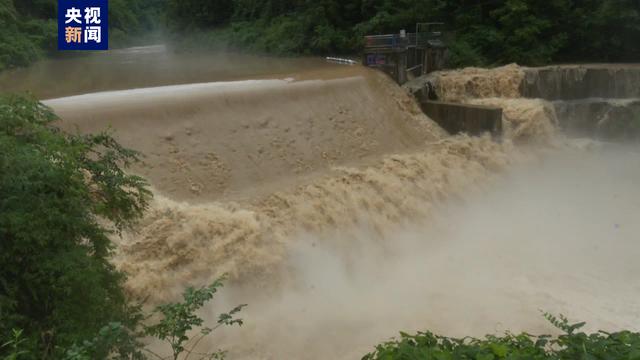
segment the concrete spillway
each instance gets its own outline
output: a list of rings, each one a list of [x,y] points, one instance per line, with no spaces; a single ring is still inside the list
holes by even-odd
[[[543,113],[550,123],[556,125],[565,133],[571,136],[585,136],[610,140],[632,140],[640,138],[640,64],[595,64],[593,65],[569,65],[529,68],[512,65],[489,70],[473,68],[435,73],[407,84],[406,88],[419,96],[445,101],[469,104],[498,106],[504,109],[503,121],[515,125],[529,122],[534,113]]]
[[[640,98],[622,99],[590,98],[567,101],[553,101],[554,107],[561,126],[566,132],[577,135],[589,137],[597,137],[607,139],[630,139],[637,138],[640,128]]]
[[[45,101],[62,117],[61,128],[95,133],[110,126],[118,142],[145,153],[145,163],[132,170],[150,180],[156,199],[137,227],[117,238],[113,264],[127,274],[127,291],[154,304],[175,300],[187,285],[202,286],[223,272],[231,275],[227,288],[206,311],[207,323],[216,323],[216,314],[240,303],[250,303],[242,315],[246,326],[218,331],[211,342],[202,341],[197,352],[229,348],[231,357],[246,359],[355,359],[401,330],[410,332],[427,329],[454,336],[478,336],[507,329],[544,333],[550,330],[537,309],[564,314],[602,329],[637,328],[638,309],[638,227],[640,158],[634,150],[585,151],[580,141],[575,146],[551,146],[544,140],[557,132],[554,105],[549,100],[523,98],[519,91],[525,73],[519,66],[500,72],[470,70],[443,80],[441,94],[459,102],[485,99],[503,108],[510,141],[494,142],[488,137],[448,136],[422,114],[416,103],[381,74],[350,66],[343,77],[302,74],[297,80],[268,80],[178,85],[88,94]],[[531,143],[518,148],[527,138]]]
[[[631,98],[640,98],[640,65],[602,65],[560,66],[553,66],[538,68],[525,68],[523,81],[520,86],[520,90],[523,97],[532,98],[540,98],[548,100],[571,100],[591,98],[612,98],[616,99]]]
[[[540,68],[529,68],[524,70],[524,76],[520,89],[523,96],[529,98],[540,98],[552,101],[556,112],[560,127],[567,133],[582,136],[591,136],[606,139],[636,139],[640,133],[640,65],[588,65],[586,66],[556,66]]]

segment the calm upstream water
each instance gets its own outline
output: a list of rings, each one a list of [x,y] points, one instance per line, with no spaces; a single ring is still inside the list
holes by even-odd
[[[81,56],[44,60],[29,67],[16,69],[0,73],[0,92],[30,92],[40,99],[45,99],[103,91],[182,84],[250,79],[296,77],[301,73],[318,70],[337,69],[340,65],[328,63],[322,58],[305,57],[291,58],[272,57],[225,52],[175,52],[163,45],[146,46],[92,53],[85,56]]]

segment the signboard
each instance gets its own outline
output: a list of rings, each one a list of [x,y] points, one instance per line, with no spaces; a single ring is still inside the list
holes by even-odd
[[[383,65],[387,64],[387,60],[385,55],[383,54],[368,54],[366,58],[366,65],[371,66],[379,65]]]
[[[108,0],[58,0],[58,50],[108,50]]]

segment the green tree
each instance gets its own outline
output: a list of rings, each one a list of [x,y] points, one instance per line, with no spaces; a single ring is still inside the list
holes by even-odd
[[[227,313],[220,313],[216,325],[212,328],[204,326],[204,320],[197,315],[197,311],[203,307],[223,287],[223,283],[226,277],[224,276],[214,281],[211,285],[197,289],[191,287],[186,289],[183,295],[183,302],[171,303],[159,306],[155,309],[154,313],[160,315],[161,319],[155,324],[145,326],[144,332],[169,344],[172,350],[172,359],[178,360],[181,354],[186,354],[185,359],[188,359],[191,354],[195,355],[200,359],[224,359],[226,352],[221,350],[211,353],[195,353],[194,351],[201,340],[222,326],[242,325],[244,320],[233,317],[248,305],[244,304],[237,306]],[[189,337],[189,332],[195,329],[200,331],[193,337]],[[165,358],[152,352],[159,360]]]
[[[242,325],[244,321],[235,317],[246,305],[237,306],[227,313],[219,314],[216,325],[212,327],[205,326],[205,322],[197,313],[205,304],[212,300],[215,294],[222,288],[225,275],[214,281],[211,285],[196,289],[191,287],[187,288],[183,294],[183,301],[157,306],[151,315],[155,318],[155,322],[151,324],[143,324],[139,332],[132,332],[120,323],[111,323],[103,327],[93,339],[74,345],[64,353],[64,360],[87,360],[104,359],[110,356],[122,359],[139,360],[154,358],[161,360],[171,358],[175,360],[182,358],[186,360],[191,359],[224,359],[227,351],[219,350],[212,352],[196,352],[199,343],[221,326]],[[168,344],[171,348],[172,354],[168,356],[160,354],[142,346],[138,339],[144,336],[154,337]],[[20,333],[5,344],[12,351],[11,355],[20,353]],[[4,360],[16,360],[12,358]]]
[[[32,37],[41,35],[37,33],[28,34],[23,31],[23,26],[19,20],[19,14],[11,0],[0,0],[0,72],[6,68],[16,66],[24,66],[36,60],[41,54],[41,49]]]
[[[495,20],[495,26],[500,35],[495,37],[496,42],[491,44],[501,51],[496,56],[495,61],[499,63],[514,62],[522,64],[540,65],[551,62],[555,55],[566,43],[567,35],[559,30],[557,17],[568,13],[568,3],[562,0],[546,1],[522,0],[506,0],[504,5],[490,13]]]
[[[177,28],[201,29],[221,31],[221,36],[215,38],[217,46],[221,37],[233,46],[274,53],[313,54],[340,53],[353,53],[361,50],[363,34],[395,33],[401,29],[413,31],[417,22],[444,22],[451,51],[451,65],[490,65],[517,62],[524,65],[538,65],[561,61],[640,61],[640,4],[639,0],[501,0],[489,1],[421,0],[229,0],[224,10],[212,11],[212,6],[220,6],[217,1],[191,0],[172,0],[167,13]],[[230,31],[219,28],[230,24]]]
[[[0,0],[0,71],[11,67],[26,66],[46,56],[65,56],[57,51],[57,0]],[[110,46],[115,47],[125,46],[133,43],[138,39],[145,39],[145,35],[155,33],[165,21],[166,0],[111,0],[109,6]]]
[[[66,134],[52,125],[57,119],[51,110],[34,100],[14,95],[2,95],[0,99],[0,265],[0,338],[7,338],[13,329],[23,329],[28,349],[40,359],[56,358],[61,350],[90,338],[109,322],[119,322],[127,326],[134,326],[136,322],[122,289],[124,276],[108,262],[112,247],[109,236],[116,234],[141,216],[151,195],[143,178],[126,174],[123,169],[138,160],[138,154],[117,144],[109,134],[83,135]]]
[[[636,0],[582,0],[573,2],[570,14],[565,21],[570,30],[566,32],[570,34],[569,45],[562,49],[560,58],[564,60],[599,61],[640,61],[640,55],[640,5],[640,1]]]
[[[234,10],[234,2],[227,0],[213,0],[209,1],[193,0],[169,0],[167,8],[170,15],[171,23],[184,30],[196,26],[218,26],[228,22]]]

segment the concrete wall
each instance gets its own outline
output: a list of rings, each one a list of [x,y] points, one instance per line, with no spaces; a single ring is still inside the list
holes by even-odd
[[[534,98],[542,98],[548,100],[572,100],[590,98],[640,98],[640,64],[595,64],[591,65],[576,65],[552,66],[537,68],[525,68],[525,77],[521,83],[520,90],[523,97]]]
[[[640,137],[640,64],[587,64],[581,65],[550,66],[539,68],[525,68],[525,76],[519,88],[523,97],[549,99],[554,105],[559,123],[564,132],[572,136],[586,136],[605,140],[637,141]]]
[[[425,100],[420,100],[421,109],[431,118],[451,134],[464,133],[471,135],[478,135],[487,132],[497,136],[502,134],[502,109],[495,107],[442,102]]]

